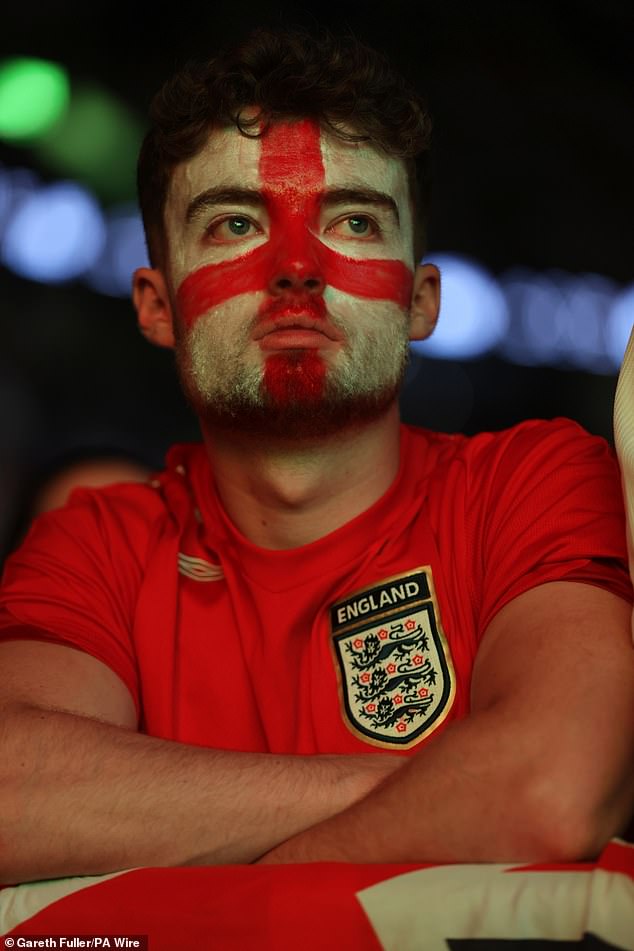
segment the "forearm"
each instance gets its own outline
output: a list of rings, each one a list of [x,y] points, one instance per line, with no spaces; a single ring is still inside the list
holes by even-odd
[[[261,858],[263,863],[323,861],[382,862],[502,862],[581,859],[591,850],[588,817],[566,795],[564,783],[559,800],[556,780],[539,782],[548,772],[547,752],[540,753],[533,742],[525,742],[512,725],[497,721],[495,714],[484,713],[456,723],[361,801],[290,839]]]
[[[214,751],[153,738],[97,721],[65,713],[24,707],[4,713],[0,746],[0,882],[21,881],[72,874],[96,874],[133,866],[250,862],[274,846],[357,801],[403,761],[392,757],[285,756]]]
[[[495,616],[483,638],[471,678],[472,715],[447,727],[399,771],[358,803],[289,840],[266,857],[265,861],[466,862],[572,861],[596,856],[607,840],[625,827],[634,807],[634,681],[630,627],[630,605],[606,591],[584,584],[563,582],[538,586],[510,602]],[[591,707],[591,698],[602,697]]]

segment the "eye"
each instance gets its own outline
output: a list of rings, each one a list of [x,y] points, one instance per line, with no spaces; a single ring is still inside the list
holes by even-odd
[[[369,216],[360,214],[348,215],[331,224],[327,230],[341,237],[347,237],[370,238],[380,233],[380,228],[377,222]]]
[[[249,218],[243,215],[233,215],[214,221],[206,228],[206,234],[219,241],[234,241],[244,237],[248,237],[261,232],[258,226]]]

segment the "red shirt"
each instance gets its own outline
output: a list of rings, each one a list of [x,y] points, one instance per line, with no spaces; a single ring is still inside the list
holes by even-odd
[[[369,510],[316,542],[289,551],[259,549],[236,530],[218,501],[206,452],[201,444],[178,445],[169,452],[167,470],[149,485],[132,484],[75,492],[67,507],[38,518],[21,549],[8,560],[0,604],[0,638],[33,637],[75,646],[104,662],[128,685],[139,711],[141,729],[153,735],[220,749],[292,753],[361,752],[372,749],[417,750],[437,730],[469,712],[470,675],[480,638],[499,609],[517,595],[544,582],[564,579],[597,584],[630,599],[623,512],[618,469],[607,444],[568,420],[531,421],[506,431],[466,438],[402,427],[400,470],[391,488]]]

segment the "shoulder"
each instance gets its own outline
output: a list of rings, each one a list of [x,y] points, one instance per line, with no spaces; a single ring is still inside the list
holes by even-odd
[[[408,452],[415,456],[425,455],[429,463],[429,468],[439,475],[451,469],[459,471],[469,478],[481,479],[533,467],[556,470],[563,464],[574,462],[596,464],[602,471],[617,472],[615,454],[605,439],[591,434],[576,422],[567,418],[560,417],[551,420],[531,419],[500,431],[487,431],[472,436],[438,433],[406,426],[408,433]]]
[[[576,422],[562,417],[551,420],[530,420],[499,432],[485,432],[474,436],[440,440],[436,463],[430,467],[428,488],[429,512],[435,524],[444,524],[448,518],[482,556],[490,546],[507,545],[516,550],[521,542],[527,546],[539,535],[542,539],[550,532],[553,539],[552,549],[561,549],[562,539],[574,537],[591,557],[622,557],[625,543],[623,506],[620,475],[615,454],[605,439],[590,434]],[[494,557],[501,558],[497,547]]]
[[[548,487],[566,492],[566,486],[584,481],[587,492],[592,492],[593,483],[612,484],[618,489],[620,478],[615,454],[605,438],[591,434],[576,422],[565,418],[556,418],[551,420],[530,420],[498,433],[487,433],[473,438],[469,450],[472,474],[476,481],[490,479],[511,491],[515,490],[520,496],[524,494],[522,490],[532,486],[535,491]],[[620,506],[620,491],[617,492]]]
[[[540,419],[531,419],[499,432],[482,433],[471,438],[470,442],[476,451],[503,452],[511,450],[537,451],[546,454],[557,448],[564,452],[587,452],[607,458],[611,457],[611,450],[606,440],[602,437],[591,434],[573,419],[558,417],[550,420]]]
[[[609,459],[612,454],[609,446],[605,439],[591,434],[578,423],[571,419],[560,417],[549,420],[541,419],[527,420],[503,430],[492,432],[482,432],[465,440],[461,449],[465,456],[469,456],[476,460],[481,458],[489,462],[509,455],[516,457],[528,453],[543,457],[547,457],[554,452],[566,455],[579,453]]]
[[[106,521],[116,522],[123,519],[128,527],[143,524],[155,525],[157,519],[178,516],[181,509],[187,510],[192,497],[190,489],[191,483],[208,464],[202,444],[187,443],[173,445],[167,453],[165,468],[149,475],[146,481],[124,482],[96,488],[78,488],[73,491],[67,505],[58,511],[60,518],[63,511],[65,518],[84,517],[89,510]]]
[[[550,420],[540,419],[527,420],[503,430],[482,432],[472,436],[445,436],[440,438],[439,445],[447,457],[475,465],[513,465],[526,458],[546,463],[565,458],[571,459],[575,458],[602,461],[612,468],[615,464],[615,454],[604,437],[591,434],[573,419],[558,417]]]
[[[65,505],[47,512],[35,518],[20,548],[9,558],[8,563],[43,554],[48,559],[70,557],[78,559],[98,557],[100,552],[104,559],[142,562],[153,540],[169,532],[171,524],[181,525],[186,521],[193,507],[187,485],[181,474],[182,459],[195,467],[198,454],[194,445],[184,444],[172,448],[168,454],[166,469],[150,476],[146,482],[124,482],[96,488],[81,487],[74,489]]]

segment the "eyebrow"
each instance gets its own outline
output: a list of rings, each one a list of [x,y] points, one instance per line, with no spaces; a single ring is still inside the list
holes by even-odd
[[[258,190],[233,187],[217,186],[219,187],[210,187],[195,197],[189,204],[186,211],[185,220],[189,223],[194,219],[204,210],[210,207],[226,205],[248,205],[252,207],[262,207],[266,204],[264,198]]]
[[[248,205],[255,208],[266,207],[266,201],[264,195],[256,189],[221,186],[208,188],[195,197],[189,204],[186,211],[185,219],[188,224],[203,211],[211,207],[223,206]],[[341,204],[371,205],[382,207],[392,214],[397,223],[401,223],[396,201],[389,195],[371,188],[361,187],[339,187],[328,189],[321,198],[319,203],[322,208],[329,209]]]
[[[341,187],[328,189],[321,200],[321,206],[326,209],[343,204],[368,205],[381,206],[392,214],[398,224],[400,221],[399,211],[395,200],[389,195],[371,188],[361,187]]]

